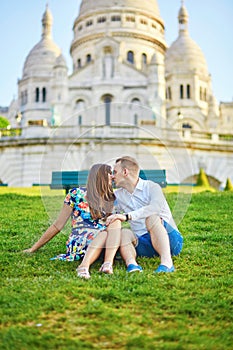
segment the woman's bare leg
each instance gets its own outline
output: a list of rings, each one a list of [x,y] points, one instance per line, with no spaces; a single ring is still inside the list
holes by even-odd
[[[117,220],[108,226],[107,231],[107,237],[105,247],[105,253],[104,262],[107,263],[113,264],[114,258],[118,249],[120,245],[121,239],[121,221],[119,220]]]
[[[97,260],[100,255],[103,248],[105,248],[105,254],[104,263],[101,268],[101,271],[107,273],[112,273],[112,266],[115,255],[120,245],[121,237],[121,220],[116,220],[112,224],[108,226],[107,231],[101,231],[97,236],[91,243],[89,246],[81,264],[78,267],[78,273],[84,270],[84,274],[89,274],[88,272],[91,264]],[[104,265],[104,269],[102,268]]]
[[[84,267],[88,269],[89,270],[91,264],[95,262],[98,258],[100,255],[102,250],[105,246],[105,244],[107,237],[107,232],[105,231],[101,231],[97,236],[91,243],[88,248],[84,257],[81,264],[80,264],[78,268],[82,268]]]

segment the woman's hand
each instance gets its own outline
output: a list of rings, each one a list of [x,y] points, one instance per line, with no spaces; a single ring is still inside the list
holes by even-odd
[[[33,253],[32,249],[30,248],[24,250],[21,252],[26,253]]]
[[[126,221],[126,215],[122,214],[113,214],[109,216],[108,215],[106,222],[106,226],[108,226],[112,223],[117,220],[119,220],[123,222]]]

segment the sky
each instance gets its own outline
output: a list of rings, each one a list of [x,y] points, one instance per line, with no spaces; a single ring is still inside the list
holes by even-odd
[[[14,97],[17,97],[17,82],[22,76],[22,71],[25,60],[29,52],[41,39],[42,27],[41,21],[47,2],[53,17],[53,38],[57,45],[60,47],[69,67],[69,73],[71,73],[72,61],[69,52],[73,34],[72,28],[75,19],[78,15],[81,0],[0,0],[0,11],[1,15],[0,28],[0,45],[1,49],[0,60],[0,106],[8,106]],[[200,47],[204,53],[212,80],[213,92],[218,102],[222,101],[229,102],[233,101],[233,0],[185,0],[185,5],[189,14],[189,31],[192,38]],[[165,24],[165,37],[168,47],[178,37],[178,23],[177,16],[181,4],[181,0],[157,0],[160,10],[160,14]]]

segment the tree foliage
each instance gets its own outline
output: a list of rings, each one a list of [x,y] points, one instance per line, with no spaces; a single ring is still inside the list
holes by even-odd
[[[199,172],[196,185],[198,186],[209,187],[210,187],[208,179],[206,174],[203,168],[200,168],[200,172]]]
[[[7,118],[6,118],[2,116],[0,116],[0,128],[6,128],[9,124],[10,126],[10,124]]]
[[[233,191],[233,185],[230,179],[231,178],[227,178],[226,184],[224,190],[225,191]]]

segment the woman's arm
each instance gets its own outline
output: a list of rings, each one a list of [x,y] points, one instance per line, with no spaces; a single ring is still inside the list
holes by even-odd
[[[66,204],[64,204],[60,213],[58,217],[55,221],[45,232],[37,242],[30,248],[23,251],[23,252],[28,253],[32,253],[36,251],[48,242],[58,233],[62,230],[69,218],[72,212],[72,208]]]
[[[109,223],[107,225],[107,232],[120,229],[121,231],[121,222],[125,220],[120,220],[120,218],[119,217],[115,217],[115,220],[113,220]],[[120,214],[116,214],[114,215],[119,215],[119,216],[121,215],[122,217],[125,216]],[[112,214],[111,216],[113,216]],[[107,224],[107,221],[106,222]]]
[[[121,221],[122,222],[126,221],[126,215],[124,214],[113,214],[109,216],[108,216],[106,221],[106,225],[108,228],[108,230],[112,228],[114,228],[114,223],[116,222],[115,226],[116,225],[119,226],[119,221],[121,225]]]

